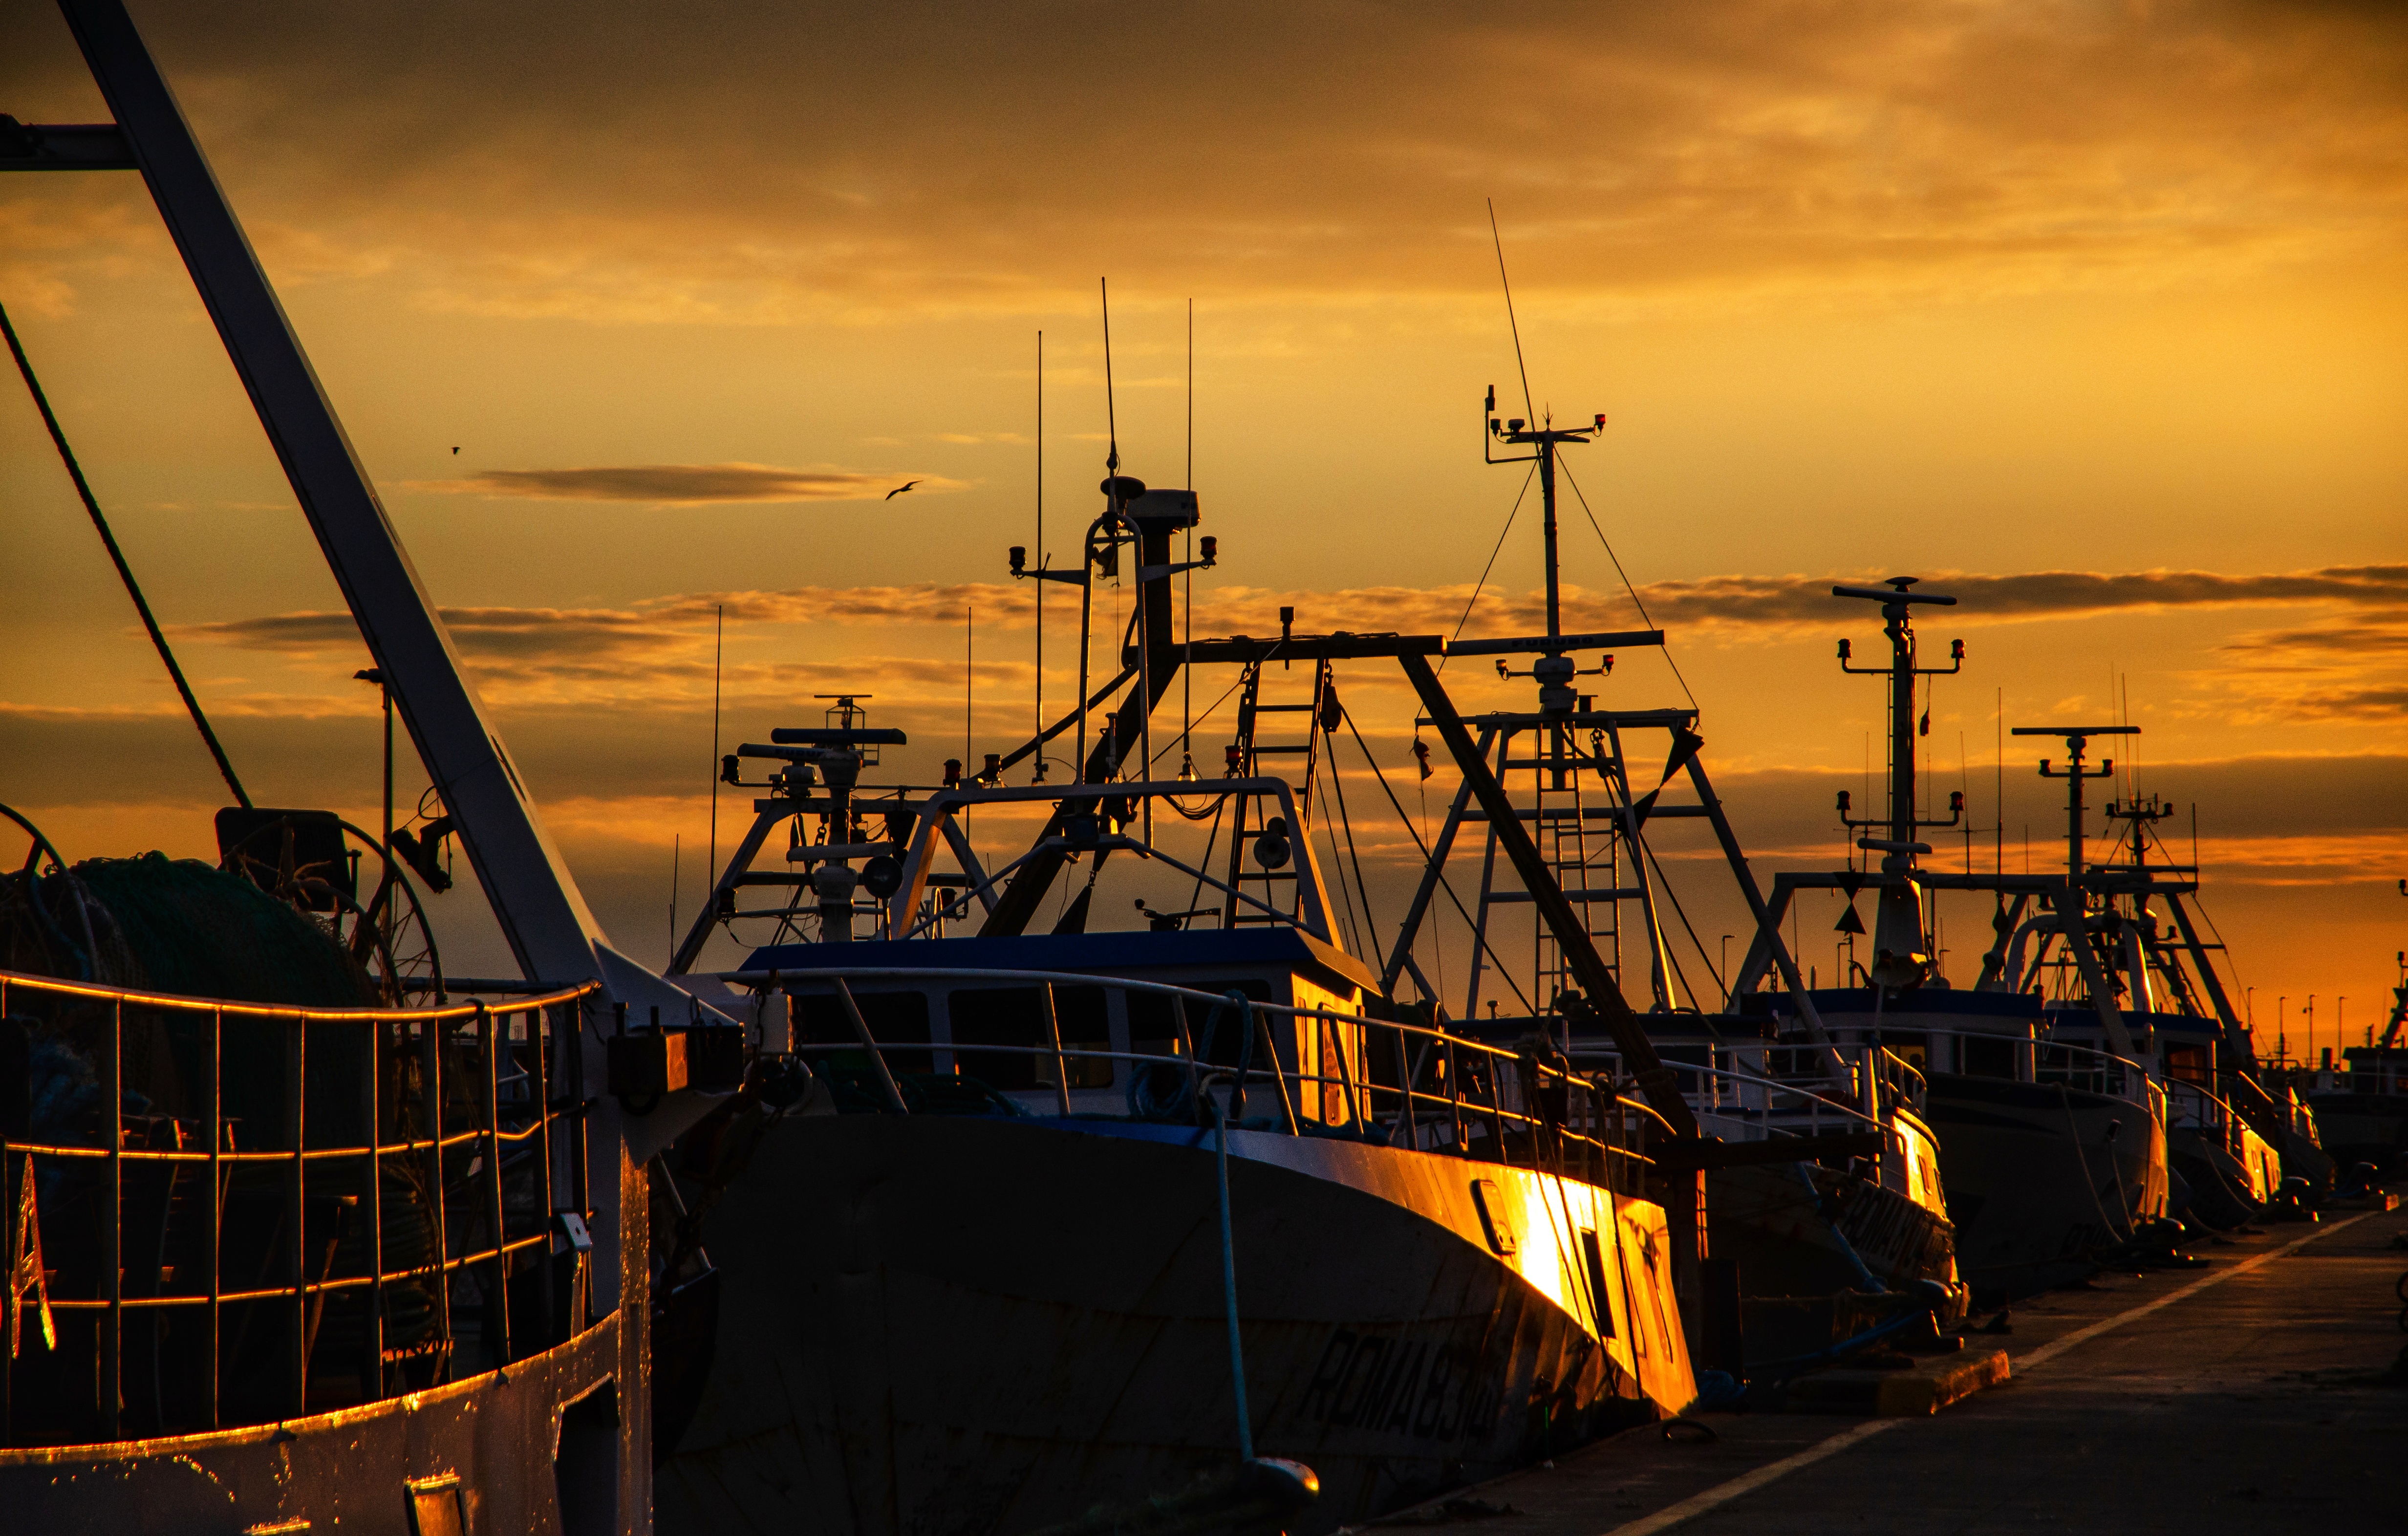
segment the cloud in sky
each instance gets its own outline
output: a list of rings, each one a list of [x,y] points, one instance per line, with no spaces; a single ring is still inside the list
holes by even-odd
[[[707,741],[712,610],[727,605],[729,695],[762,713],[883,668],[896,716],[957,697],[960,608],[1026,657],[1027,585],[854,583],[999,572],[963,554],[903,565],[878,525],[840,551],[661,540],[642,509],[751,500],[814,524],[925,463],[972,483],[925,512],[1002,505],[989,470],[1021,415],[1020,319],[1047,330],[1049,387],[1096,395],[1096,275],[1131,309],[1117,365],[1125,442],[1177,415],[1172,320],[1190,294],[1204,316],[1203,483],[1264,497],[1263,544],[1305,556],[1355,538],[1373,559],[1308,560],[1273,578],[1303,591],[1199,582],[1195,632],[1272,634],[1291,603],[1301,626],[1453,632],[1487,540],[1452,539],[1465,485],[1433,457],[1440,379],[1508,378],[1484,198],[1494,194],[1540,384],[1609,401],[1634,431],[1612,475],[1648,531],[1612,529],[1634,573],[1672,575],[1638,594],[1748,762],[1820,761],[1851,707],[1799,684],[1812,652],[1756,640],[1877,623],[1811,571],[1884,549],[1975,569],[1921,574],[1964,599],[1937,634],[1997,625],[1998,677],[2062,695],[2120,661],[2149,683],[2150,741],[2201,754],[2320,742],[2400,745],[2408,599],[2384,537],[2398,521],[2401,273],[2408,220],[2408,10],[2297,0],[1956,0],[1941,6],[1612,0],[1556,13],[1401,0],[1171,0],[1145,7],[640,7],[628,0],[185,7],[136,0],[137,14],[370,459],[394,477],[502,474],[403,510],[423,570],[462,606],[446,616],[515,745],[553,708],[563,782],[671,731]],[[61,403],[165,614],[205,619],[204,696],[272,712],[262,689],[341,689],[354,750],[307,788],[259,713],[227,722],[297,797],[372,783],[373,693],[347,681],[364,653],[323,575],[236,552],[209,517],[141,515],[144,502],[251,503],[275,491],[273,463],[227,456],[241,402],[137,179],[0,177],[0,295],[28,310]],[[148,657],[115,596],[76,597],[87,547],[27,539],[10,624],[11,696],[95,700]],[[105,112],[52,7],[0,5],[10,112],[73,122]],[[1465,632],[1528,635],[1543,623],[1528,564],[1507,560]],[[1577,629],[1641,624],[1610,577],[1566,603]],[[1383,511],[1307,522],[1310,488],[1342,477]],[[123,805],[157,797],[138,750],[110,768]],[[2327,922],[2284,963],[2352,966]],[[22,418],[0,475],[51,471]],[[207,796],[208,766],[171,718],[159,727]],[[7,767],[55,778],[83,767],[6,752]],[[625,543],[556,538],[569,522],[616,527]],[[1366,717],[1403,705],[1348,682]],[[2258,574],[2128,569],[2169,562]]]
[[[258,224],[302,227],[286,257],[296,279],[395,280],[430,309],[593,319],[781,322],[814,314],[1048,307],[1093,281],[1095,232],[1151,259],[1165,292],[1486,293],[1481,196],[1494,193],[1528,288],[1590,287],[1606,271],[1624,293],[1994,291],[2163,283],[2395,243],[2408,216],[2399,75],[2408,38],[2396,7],[2207,1],[2041,6],[1998,0],[1924,7],[1614,4],[1552,15],[1347,0],[1025,12],[953,1],[893,13],[819,5],[679,14],[634,5],[326,8],[291,2],[221,15],[158,7],[144,22],[222,165],[241,168]],[[55,17],[14,22],[35,110],[81,89]],[[1148,113],[1097,115],[1076,81],[1118,78],[1149,58]],[[19,259],[54,282],[75,236],[65,232]]]
[[[2408,720],[2408,683],[2397,663],[2408,647],[2408,567],[2365,566],[2254,575],[2196,571],[1963,573],[1932,577],[1928,589],[1962,597],[1963,608],[1929,610],[1959,625],[2261,606],[2331,611],[2330,624],[2250,632],[2218,650],[2232,662],[2189,670],[2169,706],[2180,717],[2280,725],[2301,723],[2381,724]],[[954,635],[973,610],[982,632],[1026,632],[1035,620],[1034,590],[1025,583],[925,583],[676,594],[623,607],[463,606],[439,610],[468,666],[495,700],[668,702],[710,691],[714,623],[820,630],[932,629]],[[1295,608],[1298,633],[1332,630],[1453,635],[1474,594],[1469,583],[1433,587],[1382,586],[1314,592],[1227,585],[1197,593],[1195,635],[1277,635],[1282,607]],[[1867,584],[1861,575],[1727,577],[1656,583],[1639,589],[1650,619],[1672,634],[1744,640],[1869,618],[1871,606],[1831,597],[1833,583]],[[738,640],[718,674],[727,697],[785,698],[801,686],[857,686],[871,677],[911,696],[942,697],[959,687],[960,665],[951,658],[863,652],[855,641],[815,647],[804,660],[746,656]],[[298,658],[366,655],[353,621],[341,610],[307,610],[172,626],[176,638]],[[1462,631],[1472,637],[1542,633],[1545,599],[1535,590],[1484,592]],[[1564,625],[1571,632],[1639,628],[1641,620],[1627,595],[1563,588]],[[1016,659],[980,666],[982,688],[1024,689],[1033,674]],[[1076,604],[1067,599],[1052,611],[1055,624],[1072,622]],[[1393,680],[1378,673],[1354,683],[1380,691]],[[1054,666],[1076,666],[1067,644]]]
[[[960,482],[933,475],[884,474],[826,469],[806,470],[737,462],[707,465],[673,465],[488,470],[457,480],[408,482],[411,489],[534,499],[616,501],[681,505],[881,499],[906,482],[914,482],[910,495],[960,489]]]
[[[2385,565],[2255,575],[2199,571],[1942,573],[1921,585],[1961,599],[1949,617],[1967,623],[2029,621],[2116,612],[2256,606],[2333,607],[2360,610],[2360,617],[2338,627],[2262,632],[2238,639],[2230,650],[2398,650],[2408,646],[2408,566]],[[1035,619],[1031,589],[1025,584],[930,582],[675,595],[624,608],[462,607],[440,611],[469,653],[638,646],[692,638],[685,626],[708,626],[722,608],[730,621],[781,624],[955,624],[966,608],[976,608],[982,624],[1024,628]],[[1451,633],[1471,604],[1470,635],[1518,633],[1543,625],[1543,593],[1489,590],[1460,583],[1428,587],[1376,586],[1310,593],[1224,584],[1197,594],[1197,634],[1276,633],[1281,606],[1297,609],[1297,628],[1309,634],[1341,625],[1365,632]],[[1820,576],[1725,576],[1650,583],[1637,591],[1656,624],[1737,628],[1828,625],[1871,609],[1831,596],[1831,586],[1877,581],[1862,572]],[[357,639],[348,612],[302,611],[177,626],[174,634],[256,650],[308,653]],[[1627,595],[1563,587],[1566,625],[1584,629],[1634,628],[1639,618]]]

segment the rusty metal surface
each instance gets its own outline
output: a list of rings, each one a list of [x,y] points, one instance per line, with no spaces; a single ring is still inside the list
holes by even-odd
[[[456,1476],[472,1531],[576,1535],[619,1529],[610,1491],[615,1469],[608,1451],[619,1439],[604,1410],[615,1393],[623,1341],[615,1313],[552,1350],[465,1382],[341,1411],[236,1430],[94,1445],[0,1450],[0,1527],[14,1534],[234,1536],[251,1528],[306,1519],[309,1529],[373,1536],[414,1536],[408,1508],[409,1483]],[[563,1521],[555,1477],[545,1475],[558,1451],[566,1451],[576,1485],[569,1503],[586,1518]],[[584,1403],[563,1442],[562,1414],[582,1400]]]
[[[1018,1532],[1075,1516],[1101,1500],[1175,1489],[1236,1453],[1209,1149],[1059,1121],[848,1115],[787,1120],[714,1212],[706,1239],[727,1278],[717,1368],[684,1443],[658,1471],[656,1521],[665,1532]],[[1662,1212],[1651,1204],[1519,1170],[1355,1143],[1264,1135],[1232,1139],[1232,1206],[1248,1385],[1258,1452],[1311,1464],[1324,1484],[1310,1531],[1520,1463],[1605,1426],[1659,1413],[1644,1386],[1682,1406],[1695,1394],[1670,1290]],[[1513,1267],[1482,1240],[1469,1185],[1490,1179],[1526,1217]],[[1597,1338],[1575,1233],[1602,1229],[1610,1340]],[[1261,1160],[1274,1145],[1317,1170]],[[1634,1360],[1629,1337],[1642,1328],[1648,1354]]]

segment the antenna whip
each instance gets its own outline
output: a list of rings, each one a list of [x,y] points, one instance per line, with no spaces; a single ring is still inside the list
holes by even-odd
[[[1510,288],[1493,200],[1489,198],[1487,204],[1502,288],[1509,317],[1509,328],[1512,332],[1515,347],[1517,366],[1526,398],[1526,417],[1535,420],[1537,415],[1532,401]]]

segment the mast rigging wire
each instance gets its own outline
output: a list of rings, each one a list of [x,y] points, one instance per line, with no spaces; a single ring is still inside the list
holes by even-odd
[[[1343,794],[1342,774],[1338,765],[1334,734],[1325,728],[1324,735],[1328,746],[1328,781],[1334,787],[1338,807],[1340,826],[1344,832],[1347,854],[1352,865],[1366,927],[1370,930],[1375,945],[1379,935],[1378,925],[1352,829],[1351,819]],[[1363,948],[1358,938],[1357,949]]]
[[[1517,998],[1535,1014],[1535,1009],[1526,997],[1522,996],[1516,979],[1473,919],[1440,868],[1437,883],[1474,937],[1478,952],[1484,952],[1498,974],[1515,993]],[[1347,709],[1341,705],[1341,715],[1393,809],[1414,840],[1426,865],[1434,859],[1430,846],[1406,813]],[[1443,998],[1432,999],[1442,1004]]]
[[[1594,515],[1567,463],[1559,458],[1558,465],[1607,553],[1643,623],[1650,628],[1659,627],[1648,613],[1641,599]],[[1659,648],[1693,708],[1698,709],[1702,718],[1702,708],[1690,689],[1668,644]]]
[[[5,308],[0,306],[0,328],[59,454],[171,679],[226,783],[243,810],[254,806],[188,682],[93,495],[44,393]]]
[[[1526,498],[1528,490],[1537,474],[1535,462],[1509,512],[1508,518],[1472,594],[1449,638],[1450,645],[1460,636],[1472,610],[1484,588],[1484,584],[1518,515],[1518,509]],[[1440,673],[1444,671],[1449,656],[1440,655],[1436,670]]]
[[[1340,894],[1349,943],[1358,955],[1364,949],[1360,929],[1356,924],[1354,897],[1347,884],[1341,865],[1335,883]],[[1321,803],[1322,830],[1328,839],[1333,865],[1337,862],[1340,851],[1337,827],[1330,825],[1328,788],[1326,782],[1316,779],[1312,787]]]

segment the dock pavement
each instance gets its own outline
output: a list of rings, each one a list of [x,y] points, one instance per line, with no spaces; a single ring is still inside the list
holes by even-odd
[[[1854,1417],[1827,1413],[1720,1413],[1698,1415],[1710,1431],[1646,1426],[1357,1529],[1385,1533],[1434,1528],[1473,1536],[1971,1536],[2035,1531],[2332,1536],[2408,1531],[2408,1339],[2396,1285],[2408,1271],[2408,1210],[2326,1213],[2320,1224],[2269,1225],[2200,1241],[2187,1250],[2205,1266],[2118,1272],[2014,1303],[2004,1334],[1971,1333],[1967,1342],[2008,1351],[2009,1378],[1926,1417]]]

